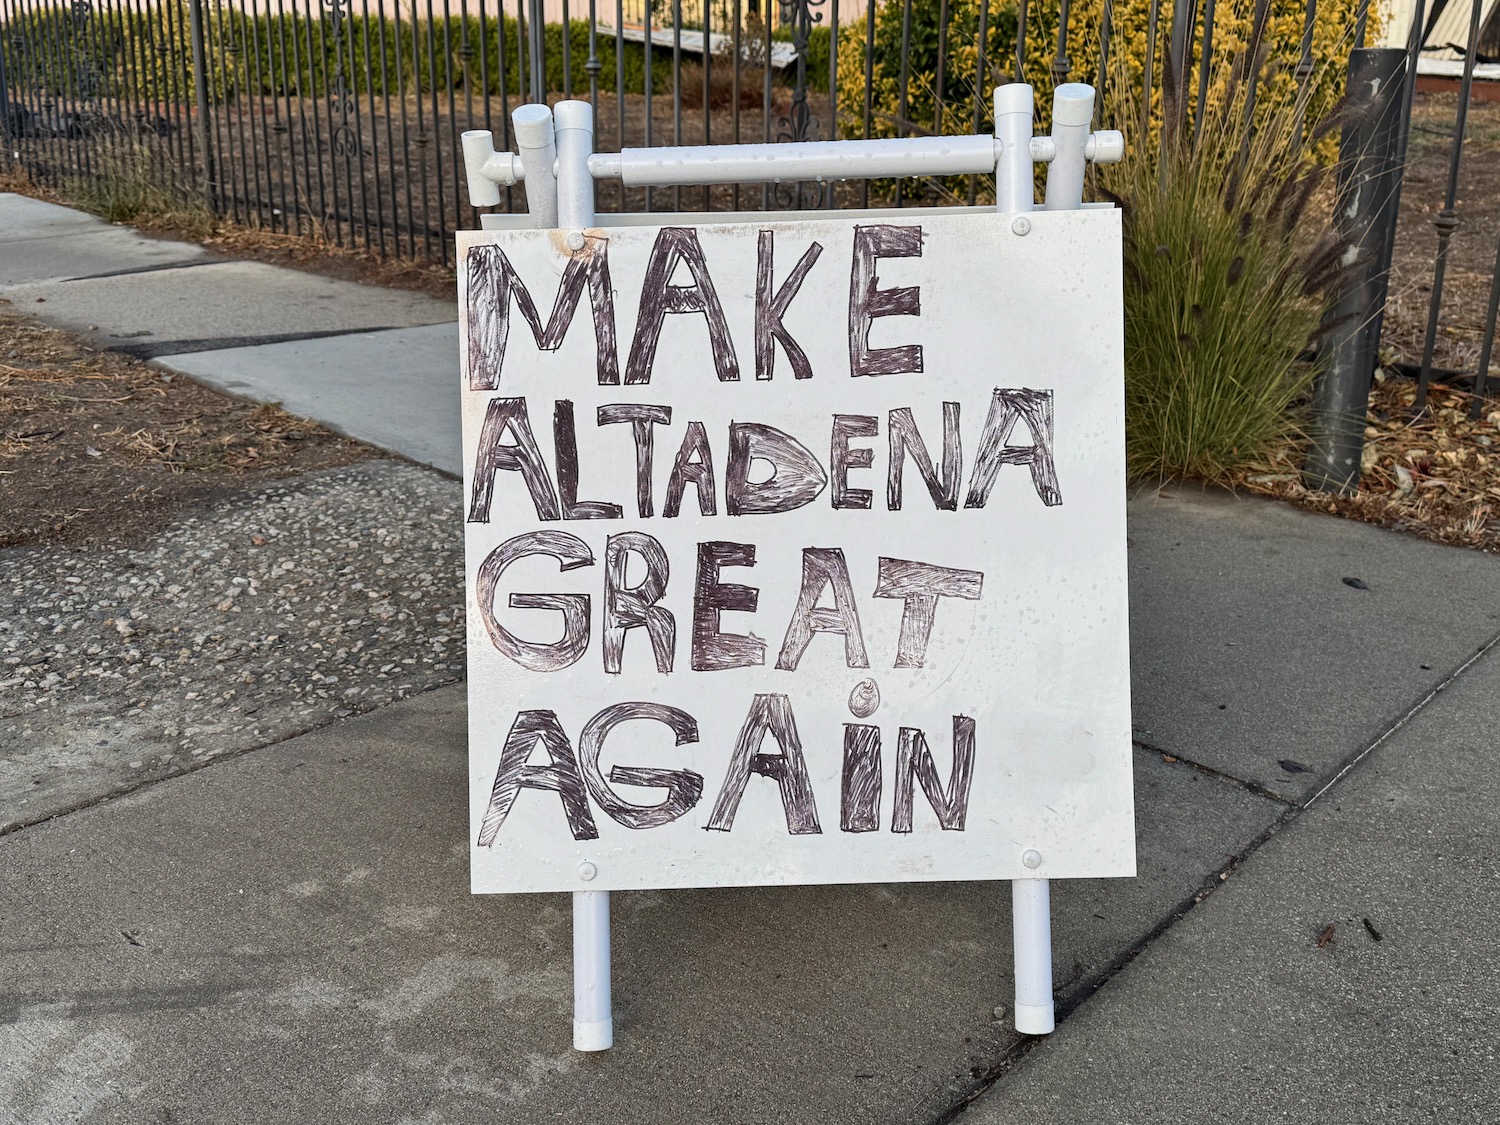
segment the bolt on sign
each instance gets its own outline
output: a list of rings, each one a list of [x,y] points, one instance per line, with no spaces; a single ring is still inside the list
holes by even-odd
[[[1125,549],[1120,221],[1116,210],[1087,210],[1012,217],[976,211],[597,228],[571,240],[557,230],[459,232],[468,611],[472,884],[476,893],[920,880],[1121,876],[1134,874]]]

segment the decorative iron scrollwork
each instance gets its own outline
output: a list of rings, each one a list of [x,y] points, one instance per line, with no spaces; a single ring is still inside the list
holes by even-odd
[[[823,22],[824,13],[814,10],[823,6],[827,0],[778,0],[782,25],[791,29],[792,45],[796,54],[796,65],[793,98],[787,114],[778,117],[777,143],[795,143],[819,139],[821,122],[811,111],[807,100],[808,85],[807,66],[812,26]],[[802,208],[819,206],[823,194],[821,186],[810,181],[788,184],[776,184],[773,193],[778,206],[785,208]]]
[[[71,41],[68,45],[75,84],[76,111],[65,127],[68,135],[81,135],[82,131],[93,128],[97,125],[97,101],[102,88],[100,75],[94,64],[89,37],[93,5],[87,0],[75,0],[70,9],[73,31]]]
[[[330,17],[330,29],[335,51],[335,64],[331,90],[328,96],[329,112],[337,119],[330,132],[331,151],[334,155],[349,161],[362,155],[362,146],[358,130],[357,93],[349,87],[345,73],[346,35],[348,21],[347,6],[350,0],[326,0]]]

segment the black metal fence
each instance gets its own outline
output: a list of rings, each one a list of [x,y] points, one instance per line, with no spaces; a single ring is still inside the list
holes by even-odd
[[[74,0],[0,0],[0,133],[6,157],[41,184],[153,184],[188,195],[208,213],[265,230],[310,235],[392,256],[447,263],[453,229],[479,224],[465,196],[459,135],[470,127],[492,129],[499,147],[511,146],[510,111],[522,101],[582,96],[595,105],[599,148],[973,132],[986,127],[990,86],[1015,79],[1033,82],[1044,115],[1053,85],[1069,80],[1096,84],[1106,121],[1126,129],[1132,144],[1153,143],[1167,118],[1196,122],[1225,85],[1249,85],[1247,104],[1293,92],[1318,112],[1342,95],[1347,58],[1374,27],[1369,0],[820,0]],[[974,176],[963,182],[751,185],[641,190],[601,184],[599,209],[736,210],[886,202],[901,205],[982,199],[990,186]],[[1474,4],[1443,203],[1438,212],[1421,377],[1443,367],[1442,310],[1480,23],[1481,0],[1448,0]],[[1407,137],[1427,0],[1419,0],[1409,50],[1402,151]],[[1485,369],[1492,351],[1500,274],[1495,274],[1473,372]]]
[[[539,24],[540,2],[494,0],[107,0],[60,6],[48,0],[0,0],[0,126],[7,148],[35,180],[49,184],[94,177],[145,178],[197,193],[211,213],[274,231],[311,234],[401,257],[447,261],[451,230],[478,222],[463,196],[460,133],[485,127],[508,145],[511,108],[530,99],[583,96],[595,103],[601,147],[751,140],[799,140],[826,135],[834,27],[817,27],[811,2],[764,19],[756,0],[698,3],[692,20],[674,0],[664,29],[660,2],[586,2],[587,20],[572,19],[567,0],[558,5],[563,22]],[[694,200],[706,207],[796,205],[798,198],[756,192]],[[601,200],[601,206],[677,207],[682,193],[653,191],[648,198]]]

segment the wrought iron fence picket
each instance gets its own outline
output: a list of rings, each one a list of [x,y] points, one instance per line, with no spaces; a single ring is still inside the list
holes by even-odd
[[[1434,220],[1438,241],[1420,371],[1413,409],[1419,413],[1425,409],[1431,375],[1451,237],[1459,224],[1456,207],[1467,122],[1481,22],[1482,0],[1472,0],[1471,24],[1464,54],[1463,72],[1443,206]]]
[[[980,0],[978,31],[976,50],[976,71],[974,83],[973,114],[973,130],[978,133],[983,117],[985,96],[984,91],[988,84],[986,49],[988,45],[989,21],[989,0]],[[967,201],[970,206],[976,205],[978,195],[978,176],[969,176]],[[1064,9],[1061,23],[1066,23],[1066,7]]]

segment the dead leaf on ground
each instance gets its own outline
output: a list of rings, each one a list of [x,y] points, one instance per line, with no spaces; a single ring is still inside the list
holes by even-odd
[[[1302,483],[1303,443],[1291,440],[1262,461],[1247,467],[1231,484],[1315,510],[1400,530],[1440,542],[1500,552],[1500,409],[1486,402],[1478,419],[1469,419],[1472,397],[1468,392],[1441,384],[1431,386],[1427,411],[1414,415],[1415,384],[1392,377],[1372,388],[1365,435],[1368,464],[1356,493],[1346,496],[1308,490]],[[1343,579],[1354,589],[1368,589],[1360,578]]]

